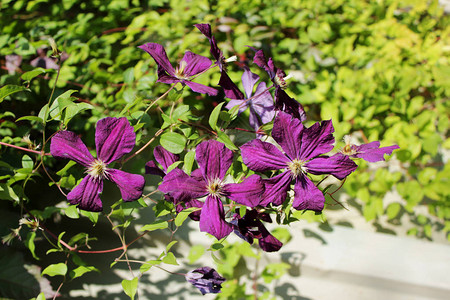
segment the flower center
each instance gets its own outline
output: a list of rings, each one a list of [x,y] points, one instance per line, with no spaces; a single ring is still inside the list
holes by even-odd
[[[185,75],[184,72],[187,65],[187,62],[184,60],[182,60],[179,65],[179,66],[175,68],[175,76],[179,79],[181,80],[188,79],[188,76]]]
[[[302,173],[305,173],[306,171],[306,167],[304,167],[305,161],[294,159],[291,163],[287,164],[289,169],[292,173],[294,177],[296,177]]]
[[[223,182],[219,179],[217,178],[208,182],[207,189],[210,195],[213,195],[220,196],[222,190],[223,184]]]
[[[345,137],[344,135],[344,140],[346,144],[340,151],[342,154],[350,156],[353,155],[357,154],[356,146],[350,143],[350,136],[346,135]]]
[[[279,86],[283,89],[285,89],[287,86],[287,80],[293,76],[290,75],[284,76],[285,74],[281,71],[277,71],[275,78],[274,77],[275,84]]]
[[[90,164],[90,165],[87,170],[87,174],[94,178],[96,180],[102,180],[102,179],[107,177],[108,175],[108,169],[103,161],[96,159]]]

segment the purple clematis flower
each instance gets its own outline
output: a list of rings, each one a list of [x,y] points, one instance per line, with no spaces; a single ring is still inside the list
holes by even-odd
[[[380,148],[380,142],[376,141],[365,144],[359,145],[355,145],[350,143],[350,137],[345,135],[344,140],[346,144],[343,149],[340,150],[340,154],[348,156],[354,158],[361,158],[369,162],[373,162],[384,161],[384,154],[391,155],[395,149],[399,149],[399,145],[394,145]]]
[[[207,37],[210,43],[210,52],[216,61],[216,65],[220,68],[221,76],[218,83],[223,89],[226,97],[232,99],[243,99],[244,96],[235,84],[231,80],[226,72],[227,63],[231,61],[235,61],[236,57],[234,56],[228,59],[225,58],[222,51],[218,48],[216,40],[212,33],[210,24],[196,24],[195,26],[201,33]]]
[[[249,107],[250,111],[249,124],[257,131],[261,125],[272,121],[275,116],[275,112],[273,102],[273,97],[267,89],[265,82],[260,82],[255,91],[255,96],[253,99],[252,96],[254,87],[259,79],[259,76],[253,73],[248,69],[246,68],[242,76],[242,82],[244,87],[245,97],[242,94],[242,98],[231,100],[226,106],[228,110],[239,104],[239,114]],[[251,100],[246,100],[251,98]]]
[[[198,268],[189,272],[185,276],[186,280],[200,290],[200,292],[204,295],[207,293],[220,293],[222,287],[221,285],[226,279],[218,274],[218,273],[215,269],[208,267],[201,267],[203,268]]]
[[[46,56],[44,49],[40,48],[37,51],[39,56],[31,61],[30,64],[35,67],[41,67],[45,69],[53,69],[57,70],[59,69],[59,65],[57,64],[55,59]]]
[[[86,167],[86,175],[81,182],[67,195],[68,201],[72,204],[77,204],[80,209],[97,212],[102,210],[102,203],[99,196],[103,189],[103,179],[107,179],[117,184],[121,192],[123,201],[131,201],[136,200],[141,197],[145,182],[144,177],[140,175],[132,174],[117,169],[107,168],[108,164],[112,163],[131,151],[135,144],[135,140],[136,136],[132,127],[126,118],[116,118],[108,117],[98,121],[96,129],[95,140],[98,158],[94,158],[90,153],[85,145],[75,133],[70,131],[59,131],[51,140],[50,152],[54,157],[70,159]]]
[[[271,80],[274,84],[276,88],[275,93],[275,108],[278,110],[283,111],[290,114],[301,121],[303,121],[306,119],[306,115],[302,105],[294,99],[288,96],[284,90],[287,86],[286,80],[290,77],[286,76],[285,72],[275,66],[273,62],[272,58],[266,59],[262,50],[258,50],[251,48],[256,51],[253,62],[265,70],[268,74]]]
[[[193,171],[190,176],[180,169],[174,169],[165,176],[159,188],[160,191],[171,194],[174,198],[191,199],[198,199],[206,196],[206,199],[201,210],[200,219],[200,230],[209,233],[214,236],[219,240],[228,235],[232,231],[232,227],[225,219],[224,207],[221,201],[221,197],[226,197],[238,203],[251,207],[257,206],[261,200],[261,196],[264,191],[264,186],[261,178],[257,175],[252,175],[247,178],[241,183],[224,183],[224,179],[227,172],[233,161],[233,153],[221,143],[214,140],[208,140],[199,144],[196,149],[196,159],[200,168]]]
[[[15,74],[17,69],[19,69],[20,66],[22,61],[22,56],[14,54],[10,54],[12,55],[6,55],[5,58],[6,61],[5,66],[8,71],[8,74],[13,75],[11,74]]]
[[[280,111],[275,119],[272,133],[273,139],[283,148],[284,154],[275,145],[256,139],[245,144],[240,148],[244,164],[254,171],[262,172],[271,170],[286,169],[283,173],[265,180],[266,190],[260,205],[264,206],[269,204],[280,205],[284,202],[292,180],[294,180],[294,195],[293,208],[300,210],[304,209],[318,211],[323,210],[325,198],[323,194],[308,177],[307,173],[318,175],[323,174],[330,174],[341,180],[347,176],[358,167],[348,156],[336,155],[330,157],[321,155],[326,153],[333,149],[334,138],[332,134],[334,130],[331,120],[315,124],[308,128],[304,127],[300,120]]]
[[[163,169],[159,168],[154,161],[150,161],[146,163],[145,168],[145,173],[148,174],[157,175],[163,178],[166,174],[169,167],[174,163],[179,160],[179,156],[168,151],[160,145],[154,148],[154,156],[157,162],[161,165]],[[168,194],[164,194],[166,201],[174,203],[177,213],[178,213],[187,208],[192,207],[196,207],[200,208],[203,206],[203,202],[193,199],[184,197],[183,193],[175,194],[174,193],[175,197],[168,193]],[[199,221],[200,215],[200,211],[194,211],[188,216],[195,221]]]
[[[193,91],[214,96],[219,92],[213,88],[197,83],[191,81],[191,78],[207,70],[211,66],[212,62],[207,58],[188,51],[184,55],[177,68],[173,68],[166,54],[164,47],[156,43],[148,43],[138,47],[151,55],[157,64],[158,66],[158,82],[168,83],[169,84],[178,83],[189,86]]]
[[[240,237],[245,240],[252,245],[254,239],[259,239],[259,244],[262,250],[268,252],[276,252],[281,248],[283,244],[271,234],[265,227],[261,221],[262,220],[269,223],[272,223],[272,221],[269,214],[265,213],[260,213],[255,209],[247,210],[246,214],[241,218],[239,214],[235,214],[231,222],[234,228],[234,232]]]

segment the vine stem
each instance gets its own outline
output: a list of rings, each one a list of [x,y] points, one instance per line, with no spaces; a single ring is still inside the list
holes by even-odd
[[[122,164],[124,164],[134,157],[140,153],[150,145],[156,138],[157,137],[163,133],[165,129],[159,129],[151,139],[142,147],[133,154],[126,159],[124,160]]]
[[[43,156],[47,156],[51,155],[50,153],[46,153],[43,151],[39,151],[26,148],[18,146],[3,142],[0,142],[0,145],[2,145],[17,149],[28,152],[42,155]]]
[[[157,265],[154,265],[150,263],[145,262],[137,260],[127,260],[117,259],[114,261],[119,262],[128,262],[144,264],[148,264],[158,268],[166,272],[171,274],[176,275],[186,276],[186,274],[184,273],[172,272]]]

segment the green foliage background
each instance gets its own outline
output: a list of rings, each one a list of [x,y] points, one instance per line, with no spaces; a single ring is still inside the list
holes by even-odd
[[[197,23],[210,23],[221,48],[227,57],[237,54],[239,63],[251,65],[252,70],[267,79],[251,62],[252,56],[246,45],[264,49],[267,56],[272,56],[278,66],[293,75],[287,91],[304,106],[311,121],[333,118],[337,142],[350,133],[362,143],[379,139],[383,147],[398,143],[401,148],[389,162],[389,167],[373,168],[361,161],[357,171],[343,185],[352,209],[358,209],[367,221],[387,220],[397,225],[407,218],[412,224],[407,233],[422,238],[432,239],[436,231],[449,237],[450,225],[449,177],[450,167],[448,160],[450,141],[448,137],[450,80],[449,48],[450,20],[436,1],[393,1],[330,0],[320,1],[268,1],[248,0],[188,1],[184,0],[128,1],[115,0],[105,1],[12,1],[2,0],[0,26],[1,87],[0,138],[2,142],[28,147],[29,143],[22,138],[29,133],[31,142],[43,145],[42,130],[48,138],[61,126],[79,133],[87,144],[92,146],[95,122],[102,117],[125,115],[139,123],[138,147],[146,143],[145,135],[151,136],[162,126],[173,126],[186,141],[181,147],[193,145],[195,139],[187,126],[177,123],[177,118],[165,120],[154,106],[144,114],[149,99],[155,99],[167,90],[167,85],[156,83],[156,65],[149,55],[136,47],[147,42],[155,42],[164,45],[171,61],[178,59],[188,50],[210,57],[208,41],[192,26]],[[39,161],[13,149],[1,146],[0,197],[8,211],[17,211],[15,204],[25,201],[30,208],[39,211],[46,218],[59,209],[52,207],[65,199],[60,196],[40,201],[37,185],[49,183],[44,172],[32,173]],[[28,79],[21,76],[23,72],[34,70],[28,63],[37,56],[37,49],[48,45],[48,37],[54,38],[59,48],[69,55],[62,65],[55,95],[60,99],[50,114],[54,120],[44,125],[39,119],[48,100],[57,73],[52,70],[39,70]],[[184,90],[182,94],[172,93],[158,105],[166,113],[184,103],[193,109],[189,118],[198,119],[209,114],[221,97],[201,97]],[[4,68],[4,57],[11,54],[22,55],[21,72],[10,76]],[[82,172],[74,170],[59,182],[63,188],[72,188]],[[130,170],[143,173],[143,164],[151,158],[151,154],[143,154],[129,166]],[[219,74],[210,72],[198,78],[200,83],[216,85]],[[230,67],[229,76],[237,83],[242,73],[237,64]],[[64,167],[63,163],[48,159],[45,164],[56,171]],[[400,195],[399,200],[387,204],[385,195],[389,192]],[[180,116],[187,112],[179,109]]]

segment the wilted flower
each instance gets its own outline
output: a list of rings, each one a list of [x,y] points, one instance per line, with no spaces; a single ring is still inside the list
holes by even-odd
[[[331,120],[315,124],[308,128],[304,127],[300,120],[280,111],[275,119],[272,134],[275,141],[280,145],[284,152],[282,152],[273,144],[256,139],[245,144],[240,148],[244,164],[254,171],[262,172],[271,170],[286,169],[283,173],[265,180],[265,192],[260,205],[264,206],[270,203],[279,205],[284,202],[292,180],[294,180],[294,194],[293,208],[298,209],[305,209],[317,211],[321,211],[324,206],[325,199],[322,193],[308,177],[307,173],[318,175],[323,174],[330,174],[342,180],[358,167],[348,156],[336,155],[330,157],[322,155],[333,149],[334,138],[332,134],[334,130]]]
[[[258,239],[260,248],[267,252],[273,252],[277,251],[281,248],[283,244],[277,239],[266,229],[261,220],[266,222],[271,223],[272,221],[269,214],[265,213],[260,213],[255,209],[247,210],[245,215],[242,217],[238,214],[234,214],[232,222],[229,222],[233,224],[235,234],[245,240],[252,245],[254,239]]]
[[[51,140],[50,152],[54,157],[70,159],[86,167],[87,176],[67,195],[68,201],[72,204],[77,204],[80,209],[91,211],[102,211],[102,203],[99,196],[103,189],[103,179],[107,179],[117,184],[121,192],[123,201],[131,201],[136,200],[141,197],[145,182],[144,177],[140,175],[132,174],[117,169],[107,168],[109,164],[119,159],[132,150],[135,144],[136,136],[132,127],[126,118],[114,118],[108,117],[98,121],[95,136],[95,140],[98,158],[94,158],[90,153],[85,145],[75,133],[70,131],[60,131]]]
[[[37,51],[39,56],[31,61],[30,64],[35,67],[40,67],[46,69],[53,69],[57,70],[59,69],[59,65],[55,62],[55,59],[46,56],[46,52],[41,48],[40,47]]]
[[[158,82],[168,83],[169,84],[178,83],[189,86],[193,91],[214,96],[218,93],[216,89],[197,83],[190,81],[193,77],[207,70],[211,66],[212,62],[207,58],[197,54],[187,51],[177,67],[174,69],[170,62],[165,51],[164,47],[156,43],[148,43],[138,47],[151,55],[157,64],[158,66]]]
[[[275,109],[288,113],[303,122],[306,118],[306,115],[302,105],[294,99],[288,96],[284,90],[287,86],[286,80],[290,77],[286,76],[285,72],[274,65],[272,58],[266,59],[262,50],[258,50],[251,48],[256,51],[253,61],[257,65],[265,70],[274,84],[276,88],[275,93]]]
[[[200,290],[200,292],[204,295],[207,293],[220,293],[222,287],[221,285],[226,279],[218,274],[216,270],[212,268],[208,267],[201,267],[203,268],[198,268],[189,272],[185,276],[186,280]]]
[[[349,156],[353,158],[361,158],[369,162],[373,162],[384,161],[384,154],[391,155],[394,149],[399,149],[399,145],[394,145],[386,147],[380,147],[380,142],[378,141],[371,142],[366,144],[358,145],[351,144],[350,140],[350,136],[345,136],[344,140],[346,144],[339,152],[343,155]]]
[[[5,66],[8,71],[8,74],[12,75],[13,74],[14,74],[21,64],[22,60],[22,56],[18,55],[13,54],[9,55],[6,55],[5,57],[6,61]]]
[[[159,145],[154,148],[154,156],[156,161],[161,165],[163,169],[159,168],[154,161],[150,161],[146,163],[145,168],[145,173],[148,174],[157,175],[163,177],[165,176],[170,165],[174,163],[179,160],[179,156],[168,151]],[[166,201],[174,203],[177,212],[180,212],[185,209],[191,207],[196,207],[200,208],[203,206],[203,202],[193,199],[183,197],[183,193],[174,193],[174,197],[170,192],[164,195]],[[195,221],[199,221],[200,215],[200,211],[194,211],[188,216]]]
[[[200,230],[209,233],[219,239],[228,235],[232,230],[231,225],[225,221],[225,215],[221,197],[226,197],[236,202],[250,207],[254,207],[259,204],[264,188],[261,178],[256,175],[249,176],[241,183],[224,183],[225,176],[233,161],[233,153],[221,143],[213,140],[208,140],[199,144],[196,149],[196,159],[200,168],[193,171],[190,176],[178,168],[171,171],[163,178],[163,181],[159,187],[160,192],[168,193],[175,198],[186,199],[198,199],[206,196],[206,199],[202,207],[200,217]]]
[[[243,99],[243,95],[236,86],[231,80],[226,72],[227,70],[227,63],[231,62],[236,60],[236,56],[231,57],[227,59],[224,56],[222,51],[218,48],[217,43],[215,38],[212,34],[210,24],[196,24],[195,27],[200,30],[201,33],[207,37],[210,43],[210,51],[211,55],[216,59],[216,65],[220,68],[221,76],[218,84],[223,88],[226,97],[232,99]]]

